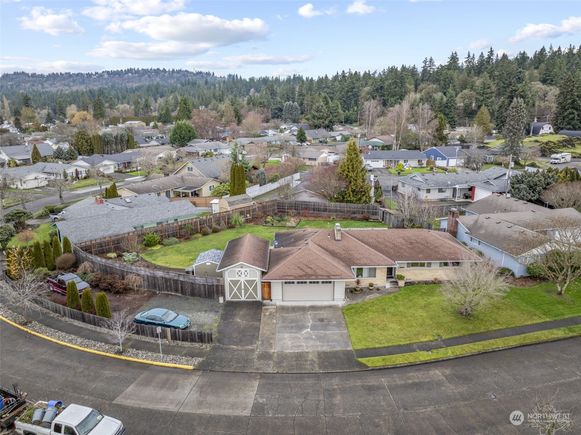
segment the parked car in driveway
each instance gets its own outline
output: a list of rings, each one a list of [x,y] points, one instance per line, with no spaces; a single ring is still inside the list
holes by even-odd
[[[48,278],[47,282],[51,290],[61,294],[66,295],[66,289],[68,282],[74,281],[80,294],[85,289],[90,287],[88,283],[82,280],[78,275],[71,273],[67,273],[59,275],[55,278]]]
[[[190,327],[191,323],[190,319],[183,315],[178,314],[170,310],[162,308],[154,308],[147,311],[141,312],[136,315],[134,319],[134,323],[165,327],[179,329],[186,329]]]

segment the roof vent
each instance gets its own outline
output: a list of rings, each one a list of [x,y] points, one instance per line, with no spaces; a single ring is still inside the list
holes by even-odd
[[[340,223],[335,223],[334,230],[334,235],[335,241],[341,241],[342,237],[342,231]]]

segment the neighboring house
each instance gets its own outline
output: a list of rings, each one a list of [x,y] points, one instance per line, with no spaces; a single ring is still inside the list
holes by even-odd
[[[241,137],[236,139],[236,141],[239,145],[243,147],[249,144],[261,144],[272,145],[291,144],[296,143],[296,139],[293,135],[289,134],[277,134],[272,136],[252,137]]]
[[[448,216],[448,231],[469,247],[481,252],[499,267],[510,269],[516,277],[528,275],[527,267],[551,240],[559,237],[558,222],[566,220],[577,227],[581,227],[581,214],[573,208],[567,209],[543,209],[541,213],[525,211],[459,216],[453,212]]]
[[[400,150],[398,151],[372,151],[364,155],[363,158],[366,166],[373,168],[395,168],[400,162],[406,167],[420,167],[425,165],[427,159],[426,154],[420,151]]]
[[[66,208],[62,214],[63,220],[56,223],[61,238],[66,236],[74,243],[129,233],[137,229],[154,228],[158,225],[190,219],[209,209],[195,207],[188,201],[171,201],[167,197],[148,194],[124,198],[105,199],[89,197]]]
[[[221,261],[224,251],[216,249],[212,249],[207,251],[201,252],[196,259],[194,263],[190,269],[193,275],[200,277],[219,277],[223,274],[217,272],[217,268]]]
[[[466,201],[475,201],[495,193],[502,193],[506,192],[508,184],[508,170],[501,167],[494,167],[487,170],[479,172],[455,173],[449,173],[413,174],[400,178],[398,182],[398,192],[403,195],[416,194],[423,200],[443,200]]]
[[[0,160],[5,164],[12,160],[17,162],[19,165],[24,164],[31,164],[32,162],[31,156],[34,145],[32,144],[27,144],[25,145],[19,145],[5,146],[0,148]],[[36,146],[39,151],[42,158],[52,157],[54,150],[50,144],[45,142],[36,143]]]
[[[310,147],[306,147],[298,150],[298,154],[300,158],[304,161],[305,165],[312,166],[326,165],[330,164],[334,164],[340,160],[341,156],[334,151],[327,149],[318,149]],[[287,155],[286,158],[291,157]]]
[[[214,179],[229,178],[228,175],[231,161],[229,156],[224,155],[214,156],[215,157],[193,159],[186,162],[175,171],[174,174],[182,175],[189,174]]]
[[[156,160],[169,157],[175,157],[177,154],[177,150],[170,145],[159,145],[157,146],[152,146],[145,148],[140,151],[140,157],[147,156],[154,156]]]
[[[325,129],[324,128],[321,128],[317,129],[305,130],[305,133],[307,137],[307,140],[311,142],[319,142],[323,143],[327,141],[331,136],[329,132]]]
[[[212,153],[216,155],[230,155],[231,148],[229,144],[224,142],[218,141],[209,141],[201,142],[195,141],[197,142],[191,142],[186,146],[180,149],[180,153],[191,155],[196,157],[200,157],[207,153]]]
[[[533,136],[548,134],[553,134],[554,130],[552,126],[549,122],[532,122],[530,126],[530,135]]]
[[[89,156],[81,156],[72,164],[89,169],[98,170],[104,174],[110,174],[114,172],[120,172],[134,170],[138,169],[138,163],[141,152],[137,150],[113,154],[97,154]]]
[[[13,188],[24,189],[29,189],[43,187],[47,185],[52,180],[59,180],[65,178],[64,172],[67,179],[84,178],[87,174],[85,169],[71,164],[57,163],[50,163],[40,162],[33,165],[10,168],[4,168],[1,173],[2,177],[6,179],[9,186]]]
[[[212,190],[221,183],[214,179],[186,174],[187,175],[172,175],[165,177],[159,177],[131,184],[118,188],[119,194],[123,197],[146,194],[155,194],[158,196],[164,196],[168,198],[175,197],[205,197],[212,196]]]
[[[241,195],[229,196],[225,196],[220,198],[216,198],[211,201],[212,209],[212,213],[216,213],[228,211],[231,211],[242,208],[255,205],[256,204],[252,197],[246,194],[239,194]]]
[[[224,273],[227,300],[270,300],[277,304],[342,304],[345,300],[345,288],[357,285],[367,286],[370,282],[379,287],[390,286],[398,273],[404,273],[408,281],[430,281],[437,279],[447,280],[455,275],[458,266],[465,262],[481,261],[478,257],[460,244],[448,233],[417,229],[363,229],[343,230],[337,223],[334,230],[300,230],[275,234],[275,247],[271,249],[267,240],[248,234],[229,242],[217,271]]]
[[[454,167],[463,166],[465,161],[466,153],[462,150],[461,146],[442,146],[440,147],[432,147],[426,150],[425,153],[428,159],[434,161],[436,167]]]

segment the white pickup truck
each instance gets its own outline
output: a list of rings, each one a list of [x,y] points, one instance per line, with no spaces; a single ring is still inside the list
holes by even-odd
[[[72,404],[65,407],[51,407],[45,402],[37,402],[32,408],[22,414],[15,422],[16,433],[22,435],[119,435],[124,434],[125,430],[121,421],[104,415],[94,409],[80,405]]]

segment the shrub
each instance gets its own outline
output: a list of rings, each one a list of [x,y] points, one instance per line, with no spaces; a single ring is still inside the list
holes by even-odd
[[[527,266],[527,272],[531,277],[536,278],[543,278],[544,274],[541,266],[537,263],[532,263]]]
[[[56,259],[55,264],[57,269],[63,271],[71,269],[74,265],[76,261],[74,254],[67,253],[61,255]]]
[[[117,253],[113,252],[110,252],[105,255],[108,258],[113,259],[117,258]]]
[[[213,225],[212,228],[212,232],[214,233],[218,233],[222,230],[221,229],[219,225]]]
[[[164,239],[162,243],[165,246],[172,246],[177,244],[181,242],[176,238],[174,237],[169,237],[171,238]]]
[[[107,296],[104,292],[100,292],[96,294],[95,305],[96,315],[102,317],[111,318],[111,312],[109,302]]]
[[[49,242],[48,241],[44,241],[42,249],[44,256],[45,260],[45,264],[48,270],[55,270],[55,260],[53,256],[53,251],[51,246]]]
[[[199,239],[204,236],[201,235],[203,234],[197,233],[192,236],[192,237],[194,240]]]
[[[143,284],[143,279],[138,275],[134,274],[130,274],[125,277],[124,281],[125,287],[126,287],[132,290],[137,290],[141,288]]]
[[[65,236],[63,239],[63,250],[62,248],[63,253],[73,253],[72,245],[69,238]]]
[[[74,281],[68,281],[66,289],[66,303],[68,308],[79,310],[81,307],[81,303],[78,289]]]
[[[139,259],[139,257],[137,253],[135,252],[126,252],[122,254],[124,262],[132,264],[133,263],[137,262]]]
[[[4,218],[4,222],[13,224],[16,231],[20,231],[20,230],[24,229],[25,224],[27,219],[31,219],[32,215],[31,213],[25,210],[19,209],[14,209],[5,214]]]
[[[50,277],[52,274],[51,270],[50,272],[46,267],[39,267],[41,268],[36,268],[33,273],[39,280],[43,281]]]
[[[49,207],[44,206],[46,207],[44,207],[33,214],[33,218],[37,219],[39,218],[48,217],[51,213]]]
[[[504,267],[498,269],[498,273],[499,275],[510,276],[514,276],[514,274],[511,269]]]
[[[139,242],[139,240],[137,236],[133,234],[130,234],[123,238],[121,242],[121,248],[126,252],[138,252],[141,250],[141,246]]]
[[[91,291],[88,287],[87,289],[86,289],[82,292],[81,301],[81,308],[83,312],[93,314],[96,312],[95,305]]]
[[[33,266],[35,269],[40,268],[46,268],[46,265],[44,256],[40,242],[39,243],[38,241],[34,243],[32,250],[32,256]]]
[[[206,236],[212,233],[212,230],[206,226],[203,226],[200,231],[200,233],[204,236]]]
[[[396,280],[401,281],[405,280],[405,276],[402,274],[397,274],[396,276]]]
[[[12,224],[5,224],[0,226],[0,248],[5,249],[8,243],[12,237],[16,234],[16,230]]]
[[[21,243],[26,244],[31,241],[35,238],[35,235],[33,231],[29,229],[26,229],[21,232],[17,234],[17,238]]]
[[[143,245],[147,247],[153,247],[159,245],[161,241],[161,238],[157,233],[151,232],[144,235]]]
[[[93,268],[92,264],[86,261],[82,263],[81,263],[77,269],[77,273],[83,273],[87,274],[93,272]]]
[[[239,227],[243,225],[244,224],[244,220],[243,216],[238,213],[233,213],[230,218],[230,223],[235,227]]]
[[[180,228],[179,232],[181,236],[187,238],[187,237],[191,237],[194,232],[192,224],[188,224],[190,223],[184,225]]]
[[[50,230],[48,235],[51,240],[53,239],[51,238],[58,237],[58,233],[56,229],[51,229],[53,230]]]
[[[55,260],[61,256],[63,254],[62,249],[60,242],[60,240],[56,236],[52,238],[52,243],[51,241],[53,252],[53,257]]]

